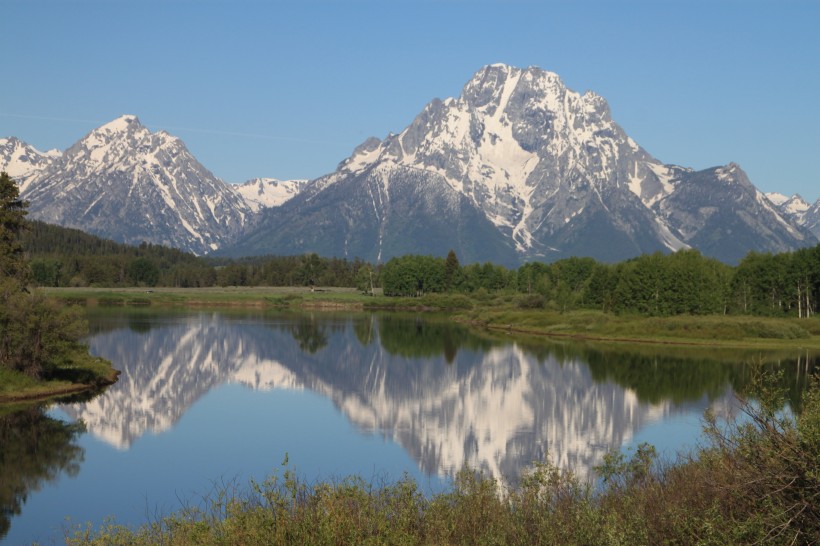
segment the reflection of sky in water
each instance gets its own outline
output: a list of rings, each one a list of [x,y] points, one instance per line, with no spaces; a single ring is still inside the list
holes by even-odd
[[[414,338],[421,325],[417,319],[377,322],[368,317],[298,317],[298,324],[285,317],[227,317],[214,313],[163,316],[152,328],[149,320],[123,321],[120,329],[98,329],[90,344],[95,352],[113,359],[123,372],[119,382],[92,402],[51,410],[50,414],[66,419],[83,418],[90,432],[78,440],[86,455],[78,477],[65,477],[30,494],[21,516],[13,519],[8,544],[38,539],[45,545],[62,536],[65,515],[76,525],[92,519],[98,525],[110,514],[127,524],[144,522],[178,509],[181,504],[196,504],[216,486],[234,484],[242,487],[279,470],[286,453],[293,471],[310,482],[355,474],[376,483],[410,474],[425,492],[440,491],[465,461],[514,483],[524,467],[547,454],[585,474],[610,449],[624,447],[633,451],[642,441],[654,444],[663,455],[694,445],[708,397],[678,405],[668,402],[642,403],[633,391],[609,381],[595,382],[586,364],[574,357],[535,356],[515,345],[484,342],[450,326],[430,326],[430,338]],[[376,325],[375,335],[363,335],[362,328]],[[718,406],[731,397],[727,385]],[[436,349],[439,338],[449,350]]]
[[[623,446],[623,450],[628,456],[635,453],[638,446],[644,443],[652,444],[656,449],[659,458],[666,460],[674,460],[679,452],[686,452],[697,447],[697,438],[703,427],[702,413],[693,412],[688,414],[682,414],[671,416],[663,420],[659,420],[649,424],[640,430]]]
[[[241,385],[225,385],[208,393],[193,405],[170,431],[144,435],[127,450],[119,450],[87,433],[78,442],[85,450],[85,460],[77,478],[61,477],[56,484],[30,495],[21,516],[12,520],[11,531],[4,544],[35,540],[48,545],[52,538],[62,537],[67,516],[73,525],[91,520],[100,525],[107,516],[115,515],[119,523],[136,524],[180,508],[181,503],[196,505],[215,487],[225,484],[247,485],[250,479],[261,481],[274,472],[282,472],[281,464],[287,453],[291,469],[308,482],[355,474],[378,483],[383,477],[400,478],[405,471],[415,478],[423,491],[441,491],[445,486],[443,479],[424,475],[401,447],[376,435],[362,434],[322,396],[306,391],[255,392]],[[63,411],[51,410],[55,418],[67,418]]]

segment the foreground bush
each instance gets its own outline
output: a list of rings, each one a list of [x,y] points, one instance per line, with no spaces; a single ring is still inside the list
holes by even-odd
[[[603,483],[598,490],[550,464],[536,463],[514,490],[507,490],[491,478],[465,469],[457,475],[451,490],[428,499],[408,477],[393,484],[375,486],[354,477],[334,483],[306,484],[287,469],[261,484],[252,483],[249,493],[224,488],[205,508],[189,508],[134,531],[111,523],[97,530],[79,529],[65,541],[71,545],[144,544],[182,545],[287,544],[585,544],[618,545],[651,544],[820,544],[820,391],[816,380],[804,399],[802,414],[790,419],[776,410],[782,397],[767,386],[760,391],[759,402],[743,404],[747,418],[727,427],[707,415],[706,430],[710,445],[671,466],[659,465],[653,447],[642,444],[630,460],[617,453],[607,456],[598,471]]]

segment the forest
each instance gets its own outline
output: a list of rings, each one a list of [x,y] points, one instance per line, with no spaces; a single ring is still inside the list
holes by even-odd
[[[563,310],[592,309],[615,313],[635,313],[654,316],[725,314],[809,317],[816,312],[820,289],[820,246],[777,254],[751,252],[735,267],[702,255],[696,250],[683,250],[670,254],[656,253],[613,264],[601,263],[591,258],[575,257],[550,263],[530,262],[512,270],[492,263],[461,265],[452,250],[447,257],[410,255],[393,258],[384,264],[373,265],[358,259],[326,258],[313,253],[297,256],[265,256],[235,260],[201,257],[149,243],[129,247],[77,231],[34,221],[21,239],[30,260],[32,280],[39,286],[149,287],[268,286],[309,286],[354,287],[366,294],[380,288],[385,296],[415,297],[433,293],[459,293],[471,295],[504,291],[520,294],[519,304],[522,308]]]

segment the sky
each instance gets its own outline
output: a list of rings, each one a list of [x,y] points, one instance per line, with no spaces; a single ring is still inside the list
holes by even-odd
[[[4,60],[0,85],[0,136],[15,136],[42,150],[67,148],[94,128],[124,114],[135,114],[150,130],[164,130],[181,138],[202,164],[228,183],[257,177],[314,178],[331,172],[364,140],[402,131],[432,98],[457,97],[470,77],[484,65],[500,62],[520,67],[537,66],[557,73],[568,87],[581,93],[590,89],[608,100],[613,118],[635,141],[660,161],[700,169],[737,162],[760,190],[800,195],[812,202],[820,197],[820,105],[820,2],[813,0],[306,0],[295,1],[207,0],[2,0],[0,38]]]

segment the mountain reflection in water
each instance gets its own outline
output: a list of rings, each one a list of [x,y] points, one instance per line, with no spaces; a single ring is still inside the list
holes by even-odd
[[[452,475],[466,463],[512,484],[524,468],[546,457],[585,476],[607,451],[620,448],[647,424],[678,412],[701,412],[708,406],[729,407],[734,390],[745,380],[742,365],[609,353],[564,345],[518,342],[479,336],[458,325],[428,317],[393,315],[232,315],[201,313],[183,316],[110,317],[95,323],[96,332],[90,340],[91,351],[113,361],[122,372],[119,382],[91,401],[62,407],[73,418],[82,419],[91,434],[124,451],[148,431],[155,433],[170,429],[197,400],[216,387],[233,381],[255,389],[309,389],[329,399],[360,430],[393,440],[405,449],[427,474]]]

